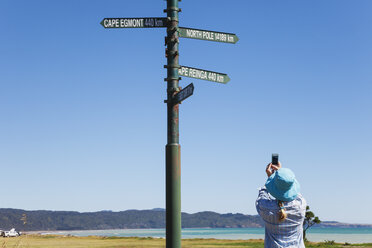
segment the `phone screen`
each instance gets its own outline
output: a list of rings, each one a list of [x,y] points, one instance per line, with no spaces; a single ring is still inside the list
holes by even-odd
[[[278,165],[278,159],[279,155],[275,153],[273,154],[272,155],[272,164],[274,165]]]

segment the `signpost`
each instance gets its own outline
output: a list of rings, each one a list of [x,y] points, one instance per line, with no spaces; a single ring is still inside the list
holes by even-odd
[[[181,248],[181,161],[180,157],[181,149],[179,142],[179,104],[172,101],[173,97],[179,92],[179,77],[178,73],[179,63],[179,42],[178,33],[179,15],[178,0],[167,0],[167,9],[166,9],[168,21],[166,41],[167,75],[166,82],[167,80],[167,130],[166,159],[166,248]]]
[[[221,83],[225,84],[230,81],[230,79],[227,74],[204,70],[195,68],[183,66],[179,69],[179,75],[182,76],[198,79],[211,81],[214,82]]]
[[[238,38],[235,34],[229,33],[225,33],[213,31],[203,30],[199,29],[195,29],[180,27],[179,30],[179,36],[184,38],[188,38],[204,40],[213,41],[218,42],[231,43],[235,44],[239,39]]]
[[[167,0],[167,8],[163,11],[167,13],[167,18],[161,17],[127,18],[104,18],[100,23],[105,29],[114,28],[154,28],[167,27],[167,36],[165,36],[167,65],[163,66],[167,69],[167,78],[164,79],[167,83],[167,122],[167,142],[165,151],[166,159],[166,248],[181,248],[181,168],[180,155],[179,132],[179,104],[193,94],[194,88],[194,84],[190,84],[181,91],[179,85],[180,76],[188,77],[216,82],[226,84],[230,79],[226,74],[189,67],[179,65],[179,37],[205,40],[235,44],[239,40],[235,34],[179,27],[179,21],[178,14],[181,10],[177,7],[180,0]]]
[[[178,104],[180,103],[193,94],[194,88],[194,86],[192,82],[191,84],[190,84],[175,95],[174,96],[172,100],[174,104]]]
[[[104,18],[101,22],[100,24],[105,28],[152,28],[167,27],[167,18],[151,17],[147,17],[145,18]]]

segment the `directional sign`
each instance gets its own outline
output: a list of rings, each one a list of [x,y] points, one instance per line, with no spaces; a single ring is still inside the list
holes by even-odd
[[[193,94],[194,88],[193,83],[191,83],[175,95],[174,96],[172,99],[173,102],[176,103],[176,104],[181,102]]]
[[[179,70],[179,75],[198,79],[211,81],[225,84],[230,81],[230,79],[227,74],[226,74],[210,71],[194,68],[183,66],[181,66]]]
[[[146,17],[144,18],[104,18],[101,22],[100,24],[105,28],[150,28],[167,27],[167,18],[150,17]]]
[[[235,34],[210,31],[197,29],[193,29],[189,28],[179,27],[179,36],[184,38],[188,38],[205,40],[219,42],[230,43],[234,43],[234,44],[239,40],[237,36]]]

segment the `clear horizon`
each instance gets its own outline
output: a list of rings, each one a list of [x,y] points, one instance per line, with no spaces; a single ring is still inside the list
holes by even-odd
[[[235,34],[240,38],[236,44],[232,44],[180,38],[180,65],[224,73],[231,79],[226,85],[183,77],[179,85],[184,87],[193,81],[195,93],[180,105],[180,133],[182,180],[182,212],[212,211],[222,213],[256,214],[255,203],[259,188],[266,182],[265,165],[270,162],[272,153],[278,153],[283,166],[292,169],[301,185],[301,191],[313,212],[322,220],[332,220],[348,223],[371,224],[372,187],[368,179],[372,172],[370,161],[372,146],[372,104],[370,100],[372,91],[372,2],[368,0],[259,1],[254,0],[232,3],[228,1],[180,1],[180,26]],[[0,187],[12,190],[2,194],[0,208],[45,209],[91,212],[106,209],[150,209],[156,206],[165,208],[165,182],[166,98],[164,28],[104,29],[100,23],[104,17],[164,17],[165,1],[126,1],[112,0],[109,4],[99,0],[63,1],[2,0],[0,4],[0,69],[0,167],[3,174]]]

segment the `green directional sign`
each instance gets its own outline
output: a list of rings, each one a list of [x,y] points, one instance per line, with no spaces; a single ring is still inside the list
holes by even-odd
[[[181,66],[179,70],[179,76],[183,76],[198,79],[211,81],[225,84],[230,81],[230,79],[227,74],[210,71],[195,68],[183,66]]]
[[[188,38],[205,40],[218,42],[231,43],[235,44],[239,39],[238,38],[235,34],[230,33],[226,33],[211,31],[196,29],[187,28],[183,27],[179,27],[179,36],[184,38]]]
[[[101,22],[100,24],[105,28],[152,28],[167,27],[167,18],[150,17],[146,17],[144,18],[104,18]]]

